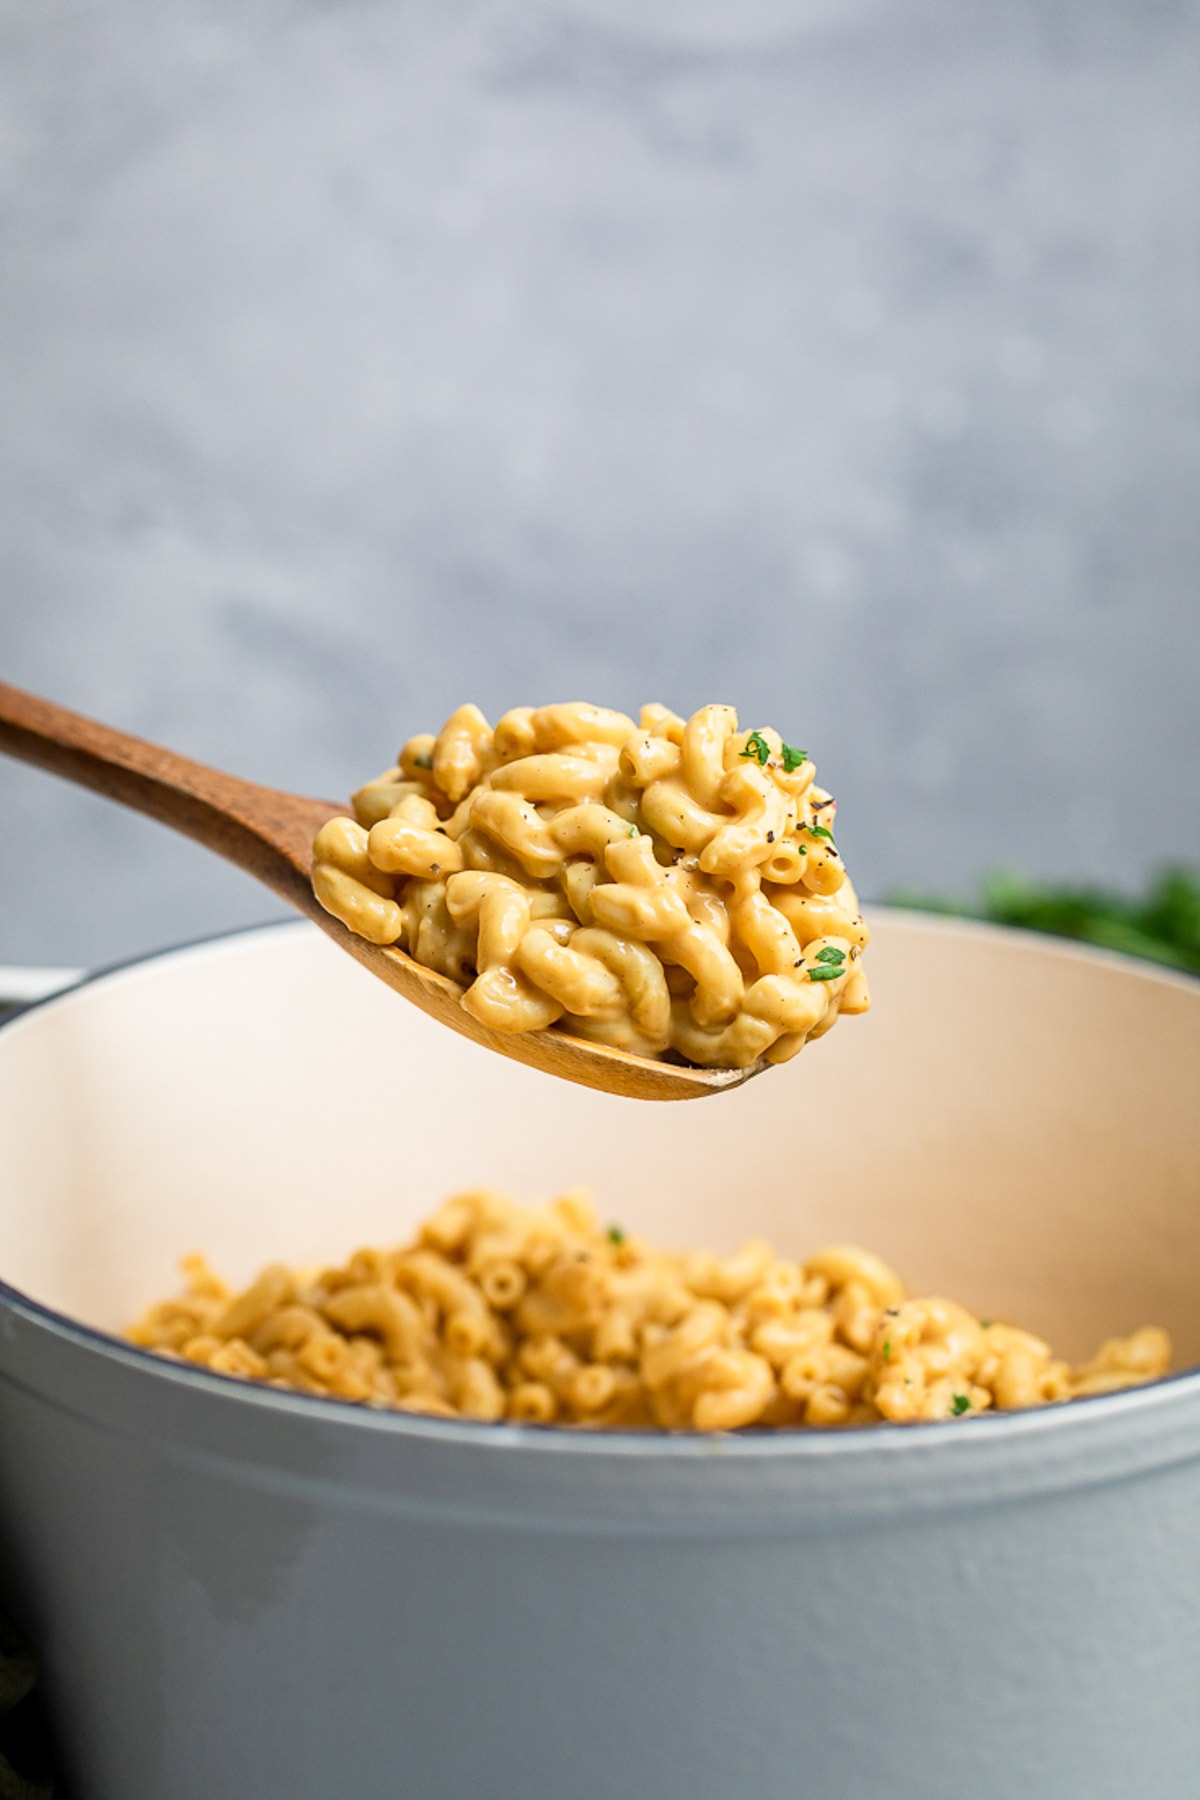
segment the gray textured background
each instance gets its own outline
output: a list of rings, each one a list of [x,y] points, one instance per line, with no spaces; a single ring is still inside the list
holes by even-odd
[[[337,796],[388,761],[400,739],[472,696],[487,708],[580,695],[623,706],[725,699],[811,748],[842,803],[840,842],[866,893],[903,881],[963,888],[989,863],[1134,883],[1159,859],[1200,853],[1197,652],[1200,5],[1183,0],[655,0],[340,0],[4,0],[0,7],[0,417],[0,670],[9,679],[258,779]],[[96,962],[273,914],[272,900],[183,841],[30,771],[0,764],[0,961]]]

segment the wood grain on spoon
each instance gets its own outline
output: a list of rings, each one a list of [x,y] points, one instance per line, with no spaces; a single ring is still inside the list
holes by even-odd
[[[492,1050],[576,1083],[634,1098],[668,1100],[691,1098],[735,1088],[764,1067],[707,1070],[649,1059],[577,1038],[557,1029],[507,1035],[487,1030],[462,1008],[460,986],[393,947],[379,947],[351,933],[316,902],[310,880],[312,838],[327,819],[347,813],[348,807],[253,784],[91,720],[0,682],[0,750],[159,820],[233,862],[313,921],[361,964],[435,1019]]]

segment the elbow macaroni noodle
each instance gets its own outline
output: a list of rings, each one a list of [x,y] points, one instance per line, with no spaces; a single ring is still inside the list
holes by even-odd
[[[136,1344],[223,1373],[304,1392],[435,1416],[578,1426],[728,1431],[749,1427],[845,1426],[969,1418],[985,1410],[1033,1407],[1137,1385],[1167,1372],[1171,1349],[1165,1332],[1152,1326],[1106,1343],[1090,1362],[1072,1369],[1039,1338],[1011,1324],[983,1321],[949,1299],[906,1297],[900,1281],[878,1257],[852,1246],[831,1246],[802,1264],[781,1260],[767,1243],[754,1239],[732,1256],[665,1253],[615,1227],[601,1230],[586,1193],[574,1190],[541,1207],[523,1207],[484,1189],[454,1196],[426,1221],[411,1246],[394,1252],[362,1248],[343,1266],[306,1277],[272,1264],[243,1293],[232,1295],[199,1255],[184,1259],[187,1293],[152,1307],[128,1334]]]
[[[312,881],[319,903],[356,933],[380,945],[399,944],[411,957],[462,985],[465,1010],[492,1030],[513,1034],[560,1024],[572,1034],[649,1057],[672,1053],[702,1067],[745,1067],[760,1059],[782,1063],[831,1027],[839,1013],[863,1013],[870,1001],[860,958],[869,936],[832,837],[835,801],[814,783],[814,764],[771,731],[741,732],[734,708],[711,704],[685,721],[658,704],[643,708],[639,725],[623,714],[576,703],[510,710],[493,729],[476,706],[460,706],[438,734],[410,738],[395,765],[353,795],[354,815],[327,822],[314,842]]]

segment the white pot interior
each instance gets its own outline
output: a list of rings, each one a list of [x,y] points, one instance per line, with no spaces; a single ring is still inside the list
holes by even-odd
[[[408,1007],[306,924],[277,927],[172,954],[102,979],[15,1020],[0,1032],[0,1275],[38,1302],[112,1329],[173,1288],[178,1255],[199,1247],[230,1277],[247,1278],[266,1260],[317,1264],[365,1243],[397,1243],[438,1199],[460,1187],[494,1185],[530,1201],[582,1183],[592,1186],[603,1215],[669,1244],[728,1248],[756,1234],[799,1256],[833,1240],[864,1243],[894,1263],[914,1293],[945,1293],[989,1316],[1025,1323],[1071,1357],[1089,1354],[1105,1336],[1158,1322],[1171,1331],[1180,1367],[1200,1362],[1200,1111],[1193,1102],[1200,1047],[1200,983],[1040,939],[935,919],[877,914],[868,963],[875,1006],[780,1068],[729,1094],[669,1106],[614,1098],[564,1084],[473,1045]]]

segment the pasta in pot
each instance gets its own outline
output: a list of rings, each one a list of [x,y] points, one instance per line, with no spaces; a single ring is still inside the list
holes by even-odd
[[[393,1251],[361,1249],[343,1266],[306,1277],[272,1264],[242,1293],[232,1294],[198,1255],[185,1259],[186,1293],[152,1307],[127,1335],[138,1345],[223,1373],[299,1391],[436,1416],[577,1426],[729,1431],[749,1427],[824,1427],[964,1419],[988,1410],[1032,1407],[1137,1385],[1165,1374],[1171,1361],[1168,1336],[1155,1326],[1107,1342],[1090,1362],[1072,1369],[1041,1339],[1011,1324],[982,1320],[943,1297],[908,1299],[898,1278],[878,1257],[852,1246],[831,1246],[802,1264],[781,1259],[766,1242],[752,1240],[731,1256],[664,1252],[615,1226],[601,1228],[586,1192],[574,1190],[541,1207],[524,1207],[491,1190],[455,1195],[425,1222],[412,1245]]]
[[[318,901],[352,931],[378,944],[393,944],[463,987],[462,1005],[483,1025],[506,1034],[559,1026],[575,1035],[650,1057],[671,1054],[707,1068],[785,1061],[832,1026],[839,1013],[863,1013],[870,999],[860,959],[869,935],[832,835],[837,803],[816,784],[813,762],[770,730],[741,731],[734,708],[710,704],[685,721],[661,705],[645,706],[640,721],[588,704],[510,710],[493,729],[474,705],[460,707],[437,734],[410,738],[395,765],[354,794],[354,816],[330,820],[314,840],[312,880]]]

